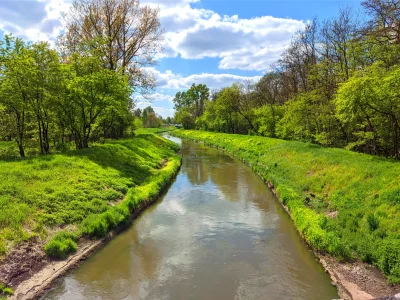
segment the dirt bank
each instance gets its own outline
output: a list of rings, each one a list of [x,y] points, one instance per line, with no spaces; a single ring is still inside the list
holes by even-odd
[[[22,244],[17,247],[0,262],[0,282],[5,283],[14,290],[14,294],[6,299],[16,299],[20,300],[37,299],[47,291],[55,280],[63,276],[69,271],[77,267],[94,252],[102,247],[116,235],[125,228],[121,227],[109,232],[106,237],[97,240],[81,239],[78,244],[78,251],[64,260],[52,260],[47,257],[43,250],[43,242],[33,240],[28,243]],[[170,182],[158,195],[151,200],[143,201],[140,207],[133,212],[131,216],[131,221],[137,217],[144,209],[156,202],[159,197],[163,194],[173,181],[180,168],[178,168],[175,173]]]

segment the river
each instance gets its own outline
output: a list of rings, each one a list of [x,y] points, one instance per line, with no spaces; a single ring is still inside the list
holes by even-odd
[[[117,236],[104,247],[89,258],[78,268],[59,280],[42,299],[175,299],[311,299],[336,299],[338,295],[328,276],[297,233],[289,217],[276,198],[259,177],[239,161],[220,151],[206,146],[165,135],[182,145],[183,160],[181,169],[168,191],[158,201],[139,216],[128,229]]]

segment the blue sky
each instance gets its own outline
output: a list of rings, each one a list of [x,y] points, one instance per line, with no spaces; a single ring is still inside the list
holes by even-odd
[[[233,0],[144,0],[140,2],[159,7],[161,23],[165,30],[164,52],[158,59],[158,65],[147,69],[154,74],[157,84],[157,89],[151,97],[151,103],[147,102],[140,95],[136,95],[139,107],[144,107],[150,104],[154,107],[155,111],[165,117],[174,115],[172,99],[176,92],[187,89],[192,84],[204,83],[212,89],[218,89],[238,81],[259,79],[278,58],[288,45],[294,33],[303,28],[306,22],[317,16],[321,20],[337,16],[340,9],[348,6],[361,11],[360,0]],[[71,0],[0,0],[0,37],[6,32],[31,40],[53,40],[61,28],[60,13],[68,10]]]

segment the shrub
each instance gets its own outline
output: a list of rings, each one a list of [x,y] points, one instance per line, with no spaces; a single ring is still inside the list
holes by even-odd
[[[96,237],[98,238],[106,236],[106,235],[108,231],[109,225],[107,222],[107,220],[103,214],[101,215],[92,215],[87,218],[82,222],[81,227],[81,233],[85,234],[91,237]]]
[[[378,262],[378,265],[388,277],[388,281],[393,284],[400,283],[400,239],[389,239],[383,241],[379,249],[380,255]]]
[[[77,252],[77,245],[75,241],[77,240],[77,235],[73,233],[69,232],[59,232],[45,245],[44,249],[47,255],[52,258],[61,259],[65,258],[72,253]]]

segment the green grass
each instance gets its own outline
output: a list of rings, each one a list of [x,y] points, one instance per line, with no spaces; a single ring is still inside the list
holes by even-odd
[[[76,241],[80,236],[95,237],[104,236],[110,229],[128,222],[130,218],[130,213],[144,201],[156,196],[168,183],[180,165],[180,157],[174,153],[178,150],[178,145],[152,134],[139,135],[133,139],[115,141],[94,145],[87,149],[45,156],[38,156],[12,160],[0,161],[0,253],[4,254],[16,245],[37,235],[46,240],[53,237],[45,246],[45,250],[51,257],[62,258],[77,250]],[[54,234],[62,229],[62,233]]]
[[[280,199],[289,209],[295,225],[311,246],[318,251],[331,254],[342,260],[360,259],[365,262],[375,265],[381,269],[387,277],[389,283],[400,283],[400,162],[339,149],[326,148],[311,144],[252,136],[223,134],[198,131],[180,131],[173,131],[176,136],[202,141],[207,144],[224,149],[247,163],[265,179],[272,182],[276,189]]]
[[[7,299],[7,296],[10,296],[14,294],[14,291],[9,287],[8,287],[5,285],[1,283],[0,284],[0,299]]]
[[[170,131],[172,131],[176,129],[174,126],[167,126],[169,127],[151,128],[140,128],[135,130],[135,134],[139,134],[160,133]]]

